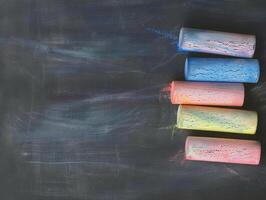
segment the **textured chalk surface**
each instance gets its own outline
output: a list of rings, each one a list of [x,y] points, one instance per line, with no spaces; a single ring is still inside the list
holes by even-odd
[[[228,106],[242,106],[244,101],[244,85],[241,83],[224,83],[204,82],[200,82],[178,81],[173,81],[171,85],[171,90],[170,95],[172,104],[184,104],[205,105]]]
[[[218,162],[232,163],[245,164],[258,165],[260,161],[261,150],[261,146],[259,142],[250,140],[230,139],[221,138],[199,137],[188,136],[186,140],[185,149],[185,155],[186,159],[191,160],[205,161]]]
[[[231,56],[252,58],[255,51],[256,39],[254,35],[250,35],[233,33],[205,30],[190,28],[181,28],[179,35],[179,40],[178,49],[184,51],[189,51],[218,54]]]
[[[177,116],[177,128],[186,129],[199,130],[212,131],[227,132],[234,133],[251,134],[255,134],[257,126],[258,117],[256,112],[252,111],[248,111],[237,109],[222,108],[202,106],[180,105],[178,109]]]
[[[185,65],[185,79],[193,81],[206,81],[229,82],[236,82],[253,83],[257,83],[259,79],[260,71],[259,63],[257,59],[245,59],[223,58],[194,58],[190,57],[192,58],[187,58]]]

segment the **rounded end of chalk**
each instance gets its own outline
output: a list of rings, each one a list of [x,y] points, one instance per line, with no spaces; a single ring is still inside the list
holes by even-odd
[[[259,165],[260,164],[261,156],[261,144],[262,143],[258,142],[258,149],[256,157],[257,155],[256,163],[255,161],[254,165]]]
[[[255,122],[253,134],[256,134],[257,129],[258,125],[258,113],[254,111],[255,117]]]
[[[184,106],[180,105],[179,104],[177,112],[177,116],[176,127],[179,128],[182,126],[180,125],[182,120],[181,117],[182,107]]]
[[[257,64],[257,78],[255,82],[256,83],[260,82],[259,81],[260,75],[260,65],[258,60],[256,60]]]
[[[245,88],[243,83],[240,83],[241,90],[239,91],[243,91],[241,93],[241,101],[238,106],[240,106],[240,107],[244,105],[245,99]]]
[[[251,128],[246,132],[245,133],[245,134],[254,135],[255,135],[258,127],[258,113],[255,111],[247,111],[250,113],[247,115],[250,115],[250,126]]]
[[[254,41],[253,44],[254,42],[253,47],[250,57],[251,58],[253,58],[254,55],[256,50],[256,37],[254,34],[253,39]]]
[[[184,74],[185,80],[188,80],[188,68],[189,62],[189,58],[186,58],[184,69]]]
[[[173,104],[177,104],[175,98],[175,81],[172,81],[170,85],[170,95],[171,103]]]
[[[189,135],[186,139],[185,144],[185,159],[188,160],[189,160],[189,145],[190,137]]]
[[[179,32],[179,37],[177,47],[178,51],[182,51],[182,47],[183,37],[184,27],[181,27],[180,31]]]

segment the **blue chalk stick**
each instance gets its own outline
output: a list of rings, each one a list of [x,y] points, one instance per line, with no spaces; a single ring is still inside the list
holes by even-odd
[[[260,70],[259,63],[257,59],[244,59],[222,58],[193,58],[191,57],[186,59],[184,74],[186,80],[195,81],[202,81],[225,82],[234,82],[253,83],[257,83],[259,79],[260,74]]]

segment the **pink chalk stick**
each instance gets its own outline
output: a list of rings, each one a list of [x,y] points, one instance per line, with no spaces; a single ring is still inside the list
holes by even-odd
[[[242,164],[258,165],[260,161],[261,151],[261,146],[259,142],[250,140],[230,139],[221,138],[201,137],[188,136],[186,140],[185,149],[185,158],[188,160],[206,161],[215,162],[233,163]]]
[[[244,102],[244,85],[241,83],[224,83],[204,82],[200,82],[178,81],[173,81],[171,85],[171,89],[170,94],[172,104],[180,104],[203,105],[226,106],[242,106]]]

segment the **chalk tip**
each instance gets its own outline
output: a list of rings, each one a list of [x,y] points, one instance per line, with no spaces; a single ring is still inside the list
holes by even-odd
[[[185,63],[184,70],[184,74],[185,80],[188,80],[188,68],[189,62],[189,58],[186,58]]]

